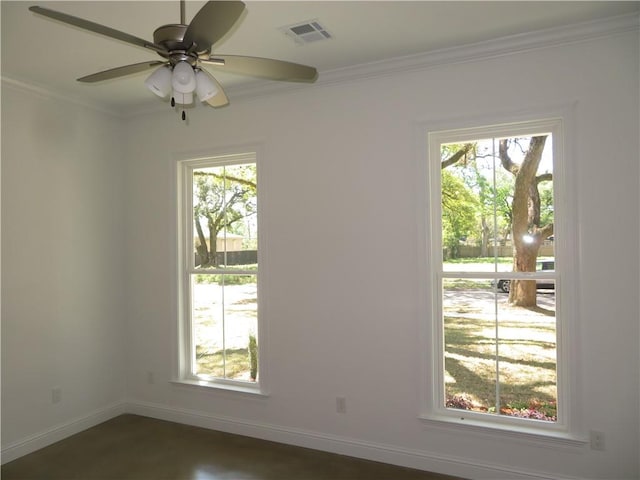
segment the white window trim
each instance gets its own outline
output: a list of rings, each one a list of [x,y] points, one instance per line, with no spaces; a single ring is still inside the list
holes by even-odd
[[[582,414],[579,404],[580,385],[578,288],[579,274],[579,249],[577,195],[575,178],[577,170],[572,148],[574,105],[556,107],[535,108],[525,112],[448,119],[437,123],[426,121],[416,121],[415,129],[419,208],[417,208],[419,276],[418,286],[421,364],[421,411],[419,416],[426,424],[456,431],[504,434],[531,443],[551,441],[563,446],[582,447],[587,441],[587,436],[581,425]],[[443,364],[444,360],[442,323],[440,317],[442,298],[436,287],[442,262],[440,219],[429,205],[440,205],[440,142],[458,142],[491,136],[515,136],[519,133],[533,134],[537,130],[553,133],[554,165],[554,207],[563,221],[557,224],[556,257],[561,261],[558,278],[562,281],[562,298],[557,299],[558,383],[558,422],[546,422],[444,408]],[[434,158],[438,159],[437,167],[431,164]]]
[[[267,397],[268,367],[268,336],[266,324],[266,301],[262,291],[266,255],[264,254],[266,238],[264,224],[262,220],[265,201],[263,173],[261,169],[262,148],[258,145],[252,144],[205,152],[185,153],[173,158],[174,172],[173,176],[174,181],[176,232],[175,242],[176,262],[174,285],[176,321],[172,345],[173,355],[173,370],[171,383],[179,386],[214,391],[224,391],[246,395]],[[191,374],[190,362],[191,348],[190,294],[189,269],[191,263],[186,246],[190,244],[193,237],[191,217],[185,213],[192,210],[191,184],[189,171],[204,165],[212,165],[212,160],[215,165],[234,165],[242,163],[255,163],[257,172],[258,222],[258,263],[259,267],[258,280],[258,340],[259,376],[256,383],[222,378],[203,379]]]

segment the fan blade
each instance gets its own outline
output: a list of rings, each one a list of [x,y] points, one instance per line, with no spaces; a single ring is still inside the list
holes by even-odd
[[[218,108],[223,107],[229,104],[229,101],[222,87],[216,79],[210,74],[206,70],[202,70],[206,72],[213,83],[214,83],[218,90],[217,94],[211,98],[207,100],[207,103],[214,108]]]
[[[165,64],[167,62],[157,61],[148,61],[115,68],[103,71],[79,78],[78,81],[86,83],[92,83],[107,80],[140,72]]]
[[[160,53],[168,54],[168,51],[163,47],[154,43],[134,36],[78,17],[72,16],[67,14],[37,6],[32,6],[28,9],[35,13],[96,33],[128,43],[150,49]]]
[[[214,44],[222,38],[234,25],[243,13],[245,6],[242,1],[208,1],[198,12],[194,17],[188,27],[183,38],[183,42],[188,45],[195,43],[197,46],[196,51],[200,52],[207,51]]]
[[[274,80],[308,82],[312,82],[316,80],[318,75],[317,70],[313,67],[303,65],[274,59],[255,57],[231,55],[217,55],[206,59],[201,59],[201,62],[206,63],[232,73],[237,73]]]

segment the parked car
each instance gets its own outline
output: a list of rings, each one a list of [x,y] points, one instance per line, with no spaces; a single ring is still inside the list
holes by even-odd
[[[554,260],[542,260],[537,262],[536,267],[536,271],[554,272],[555,268],[555,264]],[[536,289],[555,289],[555,284],[554,280],[548,279],[536,279]],[[506,279],[498,280],[497,287],[500,291],[507,293],[510,291],[510,280]]]

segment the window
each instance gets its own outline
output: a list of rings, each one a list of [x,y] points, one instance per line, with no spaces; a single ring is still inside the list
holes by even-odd
[[[247,388],[257,387],[259,378],[258,351],[258,225],[257,166],[255,153],[248,153],[193,160],[185,160],[179,163],[180,267],[180,334],[180,380],[220,386]]]
[[[430,222],[430,250],[427,269],[432,290],[430,299],[432,323],[429,335],[435,347],[428,361],[432,364],[426,416],[438,420],[498,427],[568,432],[571,414],[569,407],[568,343],[572,290],[569,280],[572,255],[568,249],[572,219],[567,208],[563,162],[562,122],[558,119],[429,133]]]

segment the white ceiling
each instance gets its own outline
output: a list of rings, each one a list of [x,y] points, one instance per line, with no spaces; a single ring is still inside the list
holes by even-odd
[[[321,75],[337,69],[490,40],[501,37],[595,20],[639,11],[640,2],[560,2],[515,2],[347,1],[246,1],[247,13],[231,34],[216,45],[214,52],[275,58],[315,66]],[[160,58],[153,52],[36,15],[28,11],[29,6],[38,5],[90,20],[152,41],[154,30],[161,25],[180,22],[179,1],[1,1],[1,65],[2,77],[54,91],[64,96],[119,112],[156,105],[161,101],[143,86],[145,73],[94,84],[85,84],[74,81],[78,77],[115,67]],[[331,40],[299,45],[280,31],[279,27],[306,21],[317,20],[334,36]],[[216,77],[226,89],[264,80],[216,73]],[[186,19],[188,23],[205,1],[187,1]]]

